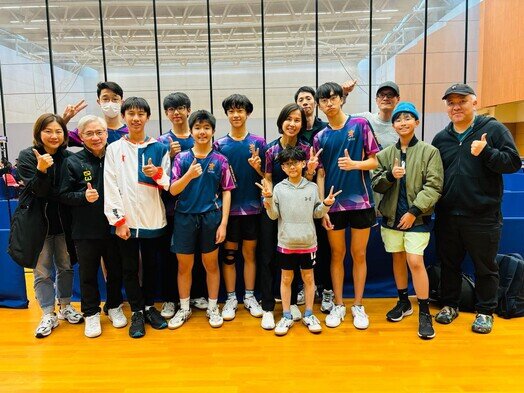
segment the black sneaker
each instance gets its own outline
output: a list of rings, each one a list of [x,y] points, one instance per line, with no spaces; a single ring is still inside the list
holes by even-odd
[[[387,320],[393,322],[397,322],[402,320],[404,316],[408,316],[412,314],[413,310],[410,302],[398,301],[395,307],[388,312],[387,312],[386,316]]]
[[[145,325],[144,316],[143,312],[139,311],[140,312],[135,312],[132,314],[130,327],[129,332],[130,337],[135,338],[140,338],[144,336],[145,334]]]
[[[148,323],[155,329],[163,329],[167,327],[168,326],[167,321],[163,318],[158,310],[153,306],[146,310],[145,313],[145,317]]]
[[[432,325],[432,316],[426,313],[420,312],[419,315],[419,323],[418,336],[423,339],[431,339],[435,337],[435,332]]]

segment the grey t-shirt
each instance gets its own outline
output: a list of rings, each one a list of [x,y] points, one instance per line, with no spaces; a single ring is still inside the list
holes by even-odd
[[[386,122],[380,119],[377,113],[365,112],[358,113],[351,115],[354,116],[363,117],[367,119],[371,125],[374,131],[380,145],[382,149],[394,144],[398,141],[399,137],[393,128],[391,121]]]

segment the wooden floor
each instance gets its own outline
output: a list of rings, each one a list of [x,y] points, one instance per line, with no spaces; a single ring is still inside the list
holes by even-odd
[[[383,315],[394,303],[394,299],[371,299],[364,301],[372,324],[367,331],[356,331],[349,316],[338,329],[325,328],[320,335],[312,335],[302,324],[295,324],[286,337],[276,337],[274,333],[260,328],[260,319],[252,318],[244,309],[240,309],[235,320],[213,330],[208,324],[203,311],[196,311],[188,322],[178,330],[155,331],[148,326],[146,336],[141,339],[129,339],[127,328],[114,330],[106,316],[102,317],[103,336],[90,340],[83,335],[84,325],[70,325],[64,322],[46,339],[35,339],[33,333],[41,317],[31,289],[29,310],[0,309],[0,320],[5,328],[0,336],[0,392],[39,391],[62,392],[70,391],[127,392],[300,392],[435,392],[524,391],[524,318],[509,320],[497,318],[491,335],[473,334],[469,328],[474,315],[462,313],[452,325],[444,326],[436,324],[436,338],[425,342],[417,337],[417,317],[411,316],[398,323],[388,323]],[[325,321],[315,305],[317,315]],[[281,308],[277,304],[277,316]]]

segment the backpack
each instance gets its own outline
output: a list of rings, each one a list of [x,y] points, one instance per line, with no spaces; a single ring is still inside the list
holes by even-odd
[[[475,290],[475,285],[473,279],[469,276],[461,272],[462,280],[462,284],[461,293],[459,301],[459,311],[474,312],[475,310],[476,299]],[[427,267],[427,271],[429,283],[429,297],[430,301],[440,304],[441,298],[440,277],[441,279],[441,269],[440,265],[431,265]]]
[[[524,258],[519,254],[497,254],[496,261],[499,266],[499,287],[497,293],[498,301],[498,305],[495,311],[500,317],[507,318],[520,317],[524,316]]]

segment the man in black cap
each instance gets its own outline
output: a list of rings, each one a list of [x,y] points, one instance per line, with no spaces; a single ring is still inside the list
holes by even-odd
[[[476,115],[477,99],[472,88],[464,84],[455,84],[447,89],[443,97],[451,123],[434,137],[433,144],[440,152],[444,169],[444,186],[442,196],[436,207],[436,224],[435,229],[438,255],[441,261],[441,300],[444,306],[434,319],[441,324],[450,324],[458,315],[458,305],[461,289],[461,265],[467,251],[474,263],[476,282],[476,317],[472,326],[474,332],[485,334],[491,332],[493,323],[493,313],[497,305],[497,290],[499,282],[498,267],[495,261],[500,239],[502,222],[501,205],[503,186],[502,174],[516,172],[521,166],[520,158],[512,137],[508,129],[494,118]]]

